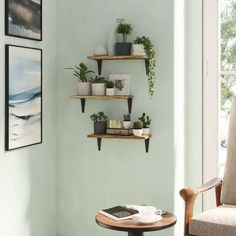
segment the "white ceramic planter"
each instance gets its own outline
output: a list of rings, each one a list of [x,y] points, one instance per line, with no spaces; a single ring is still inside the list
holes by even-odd
[[[106,88],[106,95],[109,96],[114,96],[115,94],[115,89],[113,88]]]
[[[143,133],[143,129],[133,129],[133,135],[136,136],[142,136]]]
[[[105,95],[105,83],[92,83],[92,95],[97,96],[101,96]]]
[[[150,133],[150,128],[143,128],[143,135],[149,135]]]
[[[86,95],[90,95],[90,82],[77,82],[77,95],[83,95],[81,96]]]
[[[132,128],[131,127],[131,121],[123,121],[123,128],[128,129]]]
[[[139,56],[144,55],[145,55],[145,50],[143,45],[141,44],[132,44],[132,55],[141,55]]]

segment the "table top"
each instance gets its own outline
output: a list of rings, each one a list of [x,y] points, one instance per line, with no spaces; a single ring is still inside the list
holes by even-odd
[[[176,221],[176,216],[168,212],[167,214],[163,215],[161,220],[154,223],[148,224],[142,224],[135,222],[132,220],[130,220],[116,221],[110,218],[98,213],[96,216],[96,223],[101,226],[105,228],[112,229],[112,230],[125,231],[130,232],[128,231],[137,232],[144,232],[161,230],[172,226],[175,225]]]

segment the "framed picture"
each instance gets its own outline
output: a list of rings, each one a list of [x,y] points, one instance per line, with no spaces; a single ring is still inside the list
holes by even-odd
[[[115,95],[130,95],[131,83],[131,75],[129,74],[112,74],[110,75],[109,76],[109,80],[110,80],[114,81],[115,87]]]
[[[5,118],[5,146],[6,150],[10,150],[36,144],[42,143],[42,50],[33,48],[23,47],[11,45],[6,45],[6,80],[5,84],[6,88],[5,109],[6,113]]]
[[[41,41],[42,39],[42,0],[5,0],[5,34],[11,36],[30,39],[35,40]]]

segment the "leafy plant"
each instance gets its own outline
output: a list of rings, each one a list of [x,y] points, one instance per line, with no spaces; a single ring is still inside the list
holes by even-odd
[[[131,121],[131,117],[130,114],[124,114],[123,117],[124,121]]]
[[[130,35],[132,33],[133,29],[132,25],[127,23],[126,23],[124,19],[117,19],[118,24],[119,22],[117,29],[117,33],[119,33],[123,35],[123,42],[126,42],[127,40],[128,35]]]
[[[151,120],[149,116],[146,116],[146,113],[142,113],[142,115],[139,119],[143,124],[143,128],[149,128],[150,124],[151,124]]]
[[[114,88],[114,84],[115,85],[113,81],[109,80],[106,82],[106,88]]]
[[[136,121],[135,123],[134,121],[133,128],[134,129],[142,129],[143,127],[143,123],[140,121]]]
[[[107,122],[108,118],[104,113],[105,112],[97,112],[99,113],[95,113],[90,116],[91,120],[94,122]]]
[[[94,71],[90,70],[89,71],[87,67],[84,63],[80,63],[79,66],[74,66],[73,68],[69,67],[70,68],[64,68],[67,69],[73,70],[73,75],[82,82],[88,82],[89,80],[87,76],[89,76],[87,75],[91,73],[95,73]]]
[[[133,42],[136,44],[143,44],[147,58],[145,62],[148,79],[148,89],[151,99],[154,94],[154,88],[156,80],[156,54],[154,46],[149,37],[143,36],[141,37],[137,37],[135,41]]]
[[[90,79],[92,83],[105,83],[106,81],[105,77],[101,76],[96,76],[93,80],[92,78]]]

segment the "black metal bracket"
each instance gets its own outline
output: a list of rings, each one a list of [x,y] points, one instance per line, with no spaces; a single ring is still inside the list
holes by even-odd
[[[98,72],[99,75],[101,75],[102,69],[102,60],[97,60]]]
[[[147,154],[149,151],[149,143],[150,139],[148,138],[149,139],[145,139],[145,150]]]
[[[97,141],[98,151],[102,150],[101,149],[102,138],[97,138]]]
[[[132,101],[133,99],[132,98],[128,98],[127,100],[128,104],[128,112],[131,113],[132,111]]]
[[[86,99],[84,98],[79,99],[81,100],[81,108],[83,114],[85,110],[85,105]]]

